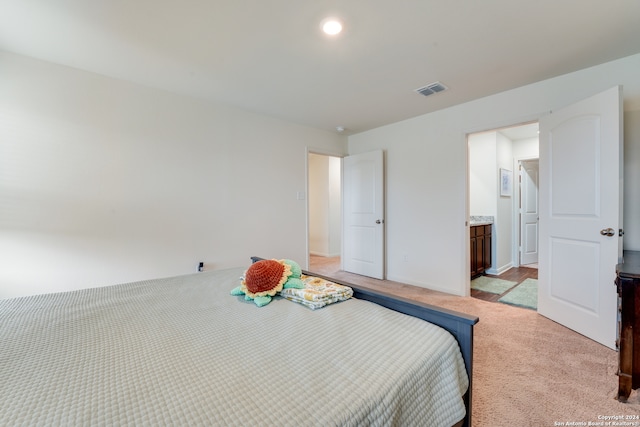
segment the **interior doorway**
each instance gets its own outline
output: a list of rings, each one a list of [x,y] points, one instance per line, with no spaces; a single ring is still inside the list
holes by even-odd
[[[308,157],[308,231],[309,269],[316,272],[321,273],[340,269],[341,263],[342,231],[341,217],[342,189],[342,161],[341,157],[309,152]]]
[[[539,159],[519,160],[519,187],[520,191],[518,219],[519,225],[519,243],[518,247],[519,259],[519,265],[537,268],[538,263],[539,247]]]
[[[521,265],[522,232],[521,187],[522,181],[520,170],[521,162],[536,161],[539,156],[538,123],[534,122],[470,134],[468,136],[469,215],[472,222],[476,219],[491,222],[492,228],[491,267],[486,270],[487,274],[500,275],[510,269]],[[535,204],[530,203],[528,208],[537,207],[537,191],[529,196],[535,199]],[[527,231],[537,233],[537,228],[529,224]],[[537,238],[529,241],[526,245],[537,245]],[[507,177],[509,184],[505,187],[501,180]],[[523,202],[531,202],[528,198]],[[537,187],[537,175],[535,183]]]
[[[538,126],[536,122],[527,124],[491,130],[468,135],[469,211],[471,224],[489,221],[491,225],[491,267],[485,269],[483,276],[474,275],[471,267],[470,296],[492,302],[503,302],[537,310],[535,299],[537,291],[538,201],[537,185],[538,181],[537,167],[539,154]],[[473,253],[470,257],[473,268]]]

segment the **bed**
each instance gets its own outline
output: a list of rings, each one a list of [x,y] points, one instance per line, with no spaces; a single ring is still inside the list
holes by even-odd
[[[16,426],[59,425],[276,425],[280,426],[329,425],[470,425],[473,326],[479,319],[352,286],[354,298],[315,310],[279,297],[263,308],[230,294],[246,267],[61,293],[0,300],[0,424]]]

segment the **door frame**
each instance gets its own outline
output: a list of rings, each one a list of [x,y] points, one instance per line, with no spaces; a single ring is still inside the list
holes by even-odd
[[[310,183],[309,174],[309,155],[314,154],[324,156],[339,158],[340,164],[341,198],[340,196],[341,228],[340,270],[344,270],[344,229],[342,225],[344,224],[344,214],[343,210],[344,204],[344,158],[350,154],[325,149],[306,146],[305,151],[304,165],[305,169],[305,193],[303,196],[306,202],[305,205],[305,251],[304,268],[309,271],[310,259],[310,249],[309,234],[310,230],[309,211],[309,187]],[[383,248],[383,279],[386,279],[386,227],[384,227]],[[386,218],[386,202],[383,202],[383,217]],[[386,175],[386,166],[383,160],[383,176]],[[386,192],[386,178],[383,182],[384,191]],[[300,198],[300,193],[297,197]]]
[[[324,149],[320,149],[307,146],[305,149],[304,165],[305,165],[305,243],[305,269],[309,271],[310,257],[310,249],[309,234],[310,230],[309,213],[309,188],[310,184],[309,173],[309,155],[312,154],[340,158],[340,179],[342,184],[343,176],[343,159],[347,154]],[[341,206],[341,221],[343,221],[342,214],[342,206],[344,202],[343,198],[343,194],[341,194],[340,202]],[[340,264],[340,268],[343,269],[342,250],[341,248]],[[341,229],[341,240],[344,237]]]
[[[343,178],[342,183],[342,250],[341,265],[342,269],[348,272],[382,280],[386,279],[386,216],[386,181],[385,150],[372,150],[361,153],[346,155],[343,160],[342,167]],[[374,176],[372,177],[374,185],[374,192],[373,212],[358,212],[355,216],[346,209],[347,202],[345,196],[351,193],[349,184],[353,184],[350,172],[357,171],[355,161],[362,165],[363,163],[374,164]],[[352,233],[348,233],[345,229],[354,224],[361,229],[373,230],[374,261],[368,264],[364,259],[357,260],[354,264],[354,259],[348,256],[353,254],[345,248],[347,244]]]
[[[464,146],[466,166],[465,172],[466,176],[465,220],[462,225],[465,229],[464,236],[464,244],[466,248],[464,256],[464,278],[466,285],[466,290],[465,295],[469,297],[471,289],[471,280],[469,272],[468,272],[471,260],[470,255],[470,226],[469,222],[470,216],[470,169],[469,146],[469,137],[471,134],[494,131],[507,128],[516,127],[539,122],[544,112],[533,115],[524,116],[519,119],[502,121],[487,125],[482,125],[465,130],[462,135],[464,142]],[[512,228],[515,226],[512,220]],[[515,201],[515,194],[513,198]],[[514,240],[512,238],[512,245]]]
[[[514,255],[512,262],[514,267],[521,267],[521,253],[519,248],[521,244],[521,223],[522,219],[519,210],[519,205],[521,193],[521,180],[519,179],[518,185],[514,185],[514,205],[513,212],[514,216],[513,221],[514,228],[513,232],[513,236],[517,236],[513,240],[512,254]],[[518,171],[523,161],[539,160],[539,155],[535,157],[531,156],[518,157],[514,157],[514,170]],[[537,197],[540,197],[539,192]]]

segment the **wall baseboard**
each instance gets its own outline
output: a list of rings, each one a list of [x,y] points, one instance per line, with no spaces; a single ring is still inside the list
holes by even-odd
[[[509,263],[497,269],[493,269],[493,268],[486,270],[486,273],[492,275],[499,275],[513,268],[513,263]]]
[[[423,288],[435,291],[441,292],[452,295],[461,296],[465,296],[464,289],[454,290],[440,286],[425,282],[420,281],[416,281],[411,279],[400,276],[392,275],[387,275],[386,280],[402,283]]]
[[[334,254],[328,253],[318,252],[314,251],[310,251],[309,254],[311,255],[325,257],[333,257],[340,256],[340,253],[332,253]]]

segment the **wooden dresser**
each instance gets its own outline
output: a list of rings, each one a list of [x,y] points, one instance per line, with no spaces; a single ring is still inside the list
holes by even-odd
[[[619,322],[618,327],[619,367],[618,374],[619,378],[618,401],[626,402],[632,390],[640,388],[640,251],[625,251],[623,263],[618,264],[616,270],[616,282],[618,297]]]

